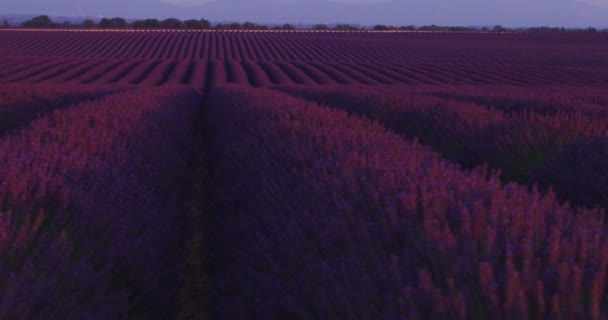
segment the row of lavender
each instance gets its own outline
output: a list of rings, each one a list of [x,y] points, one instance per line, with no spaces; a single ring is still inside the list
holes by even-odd
[[[49,106],[43,103],[28,112],[44,115],[28,123],[29,119],[21,118],[20,128],[8,131],[15,124],[2,124],[0,131],[6,132],[0,139],[0,296],[0,319],[84,319],[173,318],[177,311],[178,276],[181,271],[184,237],[187,233],[185,201],[189,187],[189,159],[193,158],[194,118],[199,102],[199,94],[189,88],[141,89],[115,93],[94,100],[80,101],[80,94],[74,94],[75,100],[68,101],[49,88],[29,90],[36,96],[32,101],[53,101],[50,96],[59,97],[59,103]],[[14,99],[15,105],[23,105],[23,99]],[[64,108],[67,102],[76,103]]]
[[[240,87],[227,87],[216,90],[208,97],[206,111],[208,136],[212,137],[209,149],[211,194],[210,205],[216,212],[210,221],[209,239],[214,313],[222,319],[589,319],[608,319],[608,233],[605,210],[575,209],[560,204],[553,193],[544,194],[513,184],[502,185],[497,174],[480,167],[472,171],[464,171],[415,141],[409,141],[364,118],[273,91]]]
[[[72,59],[68,58],[52,59],[37,59],[27,58],[0,60],[0,83],[24,83],[105,84],[161,85],[174,84],[188,84],[198,89],[229,83],[245,84],[255,86],[267,86],[277,84],[294,84],[317,85],[338,84],[391,85],[398,84],[421,85],[444,85],[448,84],[469,85],[513,85],[526,86],[542,84],[547,85],[606,86],[608,81],[603,68],[587,68],[577,71],[571,69],[549,68],[530,64],[524,68],[516,66],[506,66],[451,64],[414,64],[406,62],[383,63],[379,62],[361,62],[283,61],[193,60],[122,59]]]
[[[398,34],[384,33],[337,33],[331,34],[311,32],[285,33],[227,32],[111,32],[61,31],[51,33],[42,31],[9,31],[0,33],[0,57],[68,57],[104,59],[111,58],[133,59],[218,60],[318,61],[325,62],[365,61],[382,62],[408,62],[412,64],[477,64],[561,67],[604,68],[608,66],[605,54],[608,37],[604,34],[564,34],[559,36],[523,34],[480,34],[402,33]]]
[[[550,95],[547,88],[472,87],[379,87],[369,88],[333,87],[313,88],[285,86],[278,89],[304,98],[327,104],[380,121],[389,128],[410,138],[418,137],[421,142],[438,150],[444,157],[470,168],[486,163],[492,168],[500,169],[504,180],[540,185],[544,189],[553,187],[560,198],[580,205],[608,207],[608,96],[598,88],[563,88]]]
[[[125,88],[116,87],[112,88],[108,87],[90,86],[82,86],[77,89],[55,85],[34,86],[19,84],[3,84],[0,88],[0,137],[27,124],[36,118],[40,114],[64,107],[79,102],[99,98],[109,94],[124,90]]]

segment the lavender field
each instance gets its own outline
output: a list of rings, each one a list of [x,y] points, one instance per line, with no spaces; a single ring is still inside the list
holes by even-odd
[[[605,33],[335,32],[0,30],[0,319],[608,319],[608,37]]]

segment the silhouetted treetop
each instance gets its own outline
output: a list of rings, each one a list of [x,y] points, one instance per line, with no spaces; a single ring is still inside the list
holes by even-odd
[[[97,24],[94,20],[90,19],[86,19],[81,23],[81,27],[85,29],[92,29],[97,28]]]
[[[53,28],[57,26],[47,15],[42,15],[33,18],[30,20],[26,21],[23,23],[23,27],[28,28]]]
[[[184,29],[185,27],[184,23],[180,20],[176,18],[167,18],[169,19],[162,20],[160,23],[160,28],[165,29]]]
[[[128,28],[128,24],[125,19],[119,17],[115,17],[110,19],[106,18],[102,18],[99,23],[99,27],[102,28],[112,28],[121,29]]]

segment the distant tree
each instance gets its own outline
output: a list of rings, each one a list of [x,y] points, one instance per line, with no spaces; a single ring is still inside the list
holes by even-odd
[[[125,19],[118,17],[117,17],[109,19],[107,18],[102,18],[99,23],[99,27],[105,29],[123,29],[128,27],[128,24]]]
[[[11,23],[8,19],[4,19],[0,28],[2,28],[6,29],[11,28]]]
[[[105,28],[110,28],[112,27],[112,23],[110,19],[106,18],[102,18],[99,23],[99,27],[102,28],[107,29]]]
[[[119,17],[111,18],[112,24],[115,28],[120,28],[120,29],[124,28],[128,28],[128,24],[126,20],[122,18]]]
[[[211,29],[212,27],[211,23],[209,23],[211,22],[203,18],[201,19],[200,20],[200,21],[202,25],[202,29]]]
[[[203,23],[199,20],[193,19],[188,20],[184,21],[184,25],[186,29],[197,30],[204,29],[203,27]]]
[[[161,27],[160,21],[156,19],[146,19],[144,20],[137,20],[132,23],[132,27],[136,29],[160,29]]]
[[[135,29],[145,29],[145,24],[144,20],[136,20],[131,23],[131,27]]]
[[[419,28],[420,30],[429,31],[436,31],[440,28],[438,26],[433,24],[434,25],[428,25],[422,26]]]
[[[81,24],[81,28],[88,29],[93,29],[97,27],[97,23],[94,20],[90,19],[85,19]]]
[[[247,21],[242,24],[242,29],[249,30],[256,30],[258,26],[254,23]]]
[[[269,28],[266,25],[258,24],[251,22],[244,22],[241,27],[242,29],[249,30],[265,30]]]
[[[462,32],[472,31],[476,30],[470,27],[456,26],[450,26],[448,27],[438,27],[438,30],[448,31],[457,32]],[[505,28],[504,30],[506,30]]]
[[[592,27],[590,27],[587,29],[587,33],[588,32],[596,33],[597,31],[597,29]]]
[[[507,30],[507,29],[501,26],[501,25],[497,25],[493,27],[493,31],[496,32],[503,32]]]
[[[161,28],[161,24],[159,20],[157,19],[145,19],[144,22],[144,27],[147,29],[159,29]]]
[[[72,28],[73,26],[72,22],[71,22],[67,20],[66,20],[62,23],[61,28],[68,29]]]
[[[312,29],[315,30],[328,30],[330,29],[328,25],[324,24],[316,24],[312,26]]]
[[[334,30],[358,30],[359,28],[355,26],[347,24],[337,24],[334,26]]]
[[[227,29],[227,25],[219,23],[217,24],[216,24],[214,28],[218,30],[220,30]]]
[[[164,20],[160,21],[160,28],[165,29],[184,29],[185,27],[184,23],[180,20],[176,18],[169,18]]]
[[[242,29],[241,23],[240,25],[238,22],[232,22],[234,23],[230,23],[227,27],[229,28],[227,29],[233,30],[237,30]]]
[[[555,28],[546,26],[542,26],[540,27],[536,27],[528,28],[527,31],[534,32],[554,32],[558,30],[558,28]]]
[[[31,20],[26,21],[23,23],[23,27],[28,28],[51,28],[56,27],[56,23],[55,25],[50,18],[46,15],[43,15],[32,18]]]
[[[272,29],[279,30],[294,30],[296,29],[293,25],[286,23],[285,24],[276,26]]]
[[[402,30],[407,30],[411,31],[416,30],[416,27],[412,25],[408,25],[410,26],[401,26],[397,29]]]
[[[374,25],[372,29],[374,30],[381,31],[389,30],[393,29],[393,27],[380,24],[376,25]]]

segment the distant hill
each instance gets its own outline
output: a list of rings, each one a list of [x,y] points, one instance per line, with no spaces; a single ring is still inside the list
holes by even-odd
[[[4,12],[74,16],[118,16],[128,18],[142,18],[153,17],[158,18],[177,17],[182,19],[191,18],[204,18],[214,21],[246,21],[270,23],[337,23],[413,25],[498,25],[513,27],[548,26],[563,27],[608,27],[608,8],[572,0],[512,0],[506,1],[474,0],[396,0],[380,3],[347,4],[325,0],[277,1],[273,0],[218,0],[207,4],[191,7],[182,7],[152,0],[108,0],[104,1],[82,0],[57,0],[53,1],[33,0],[3,0],[2,8]]]

